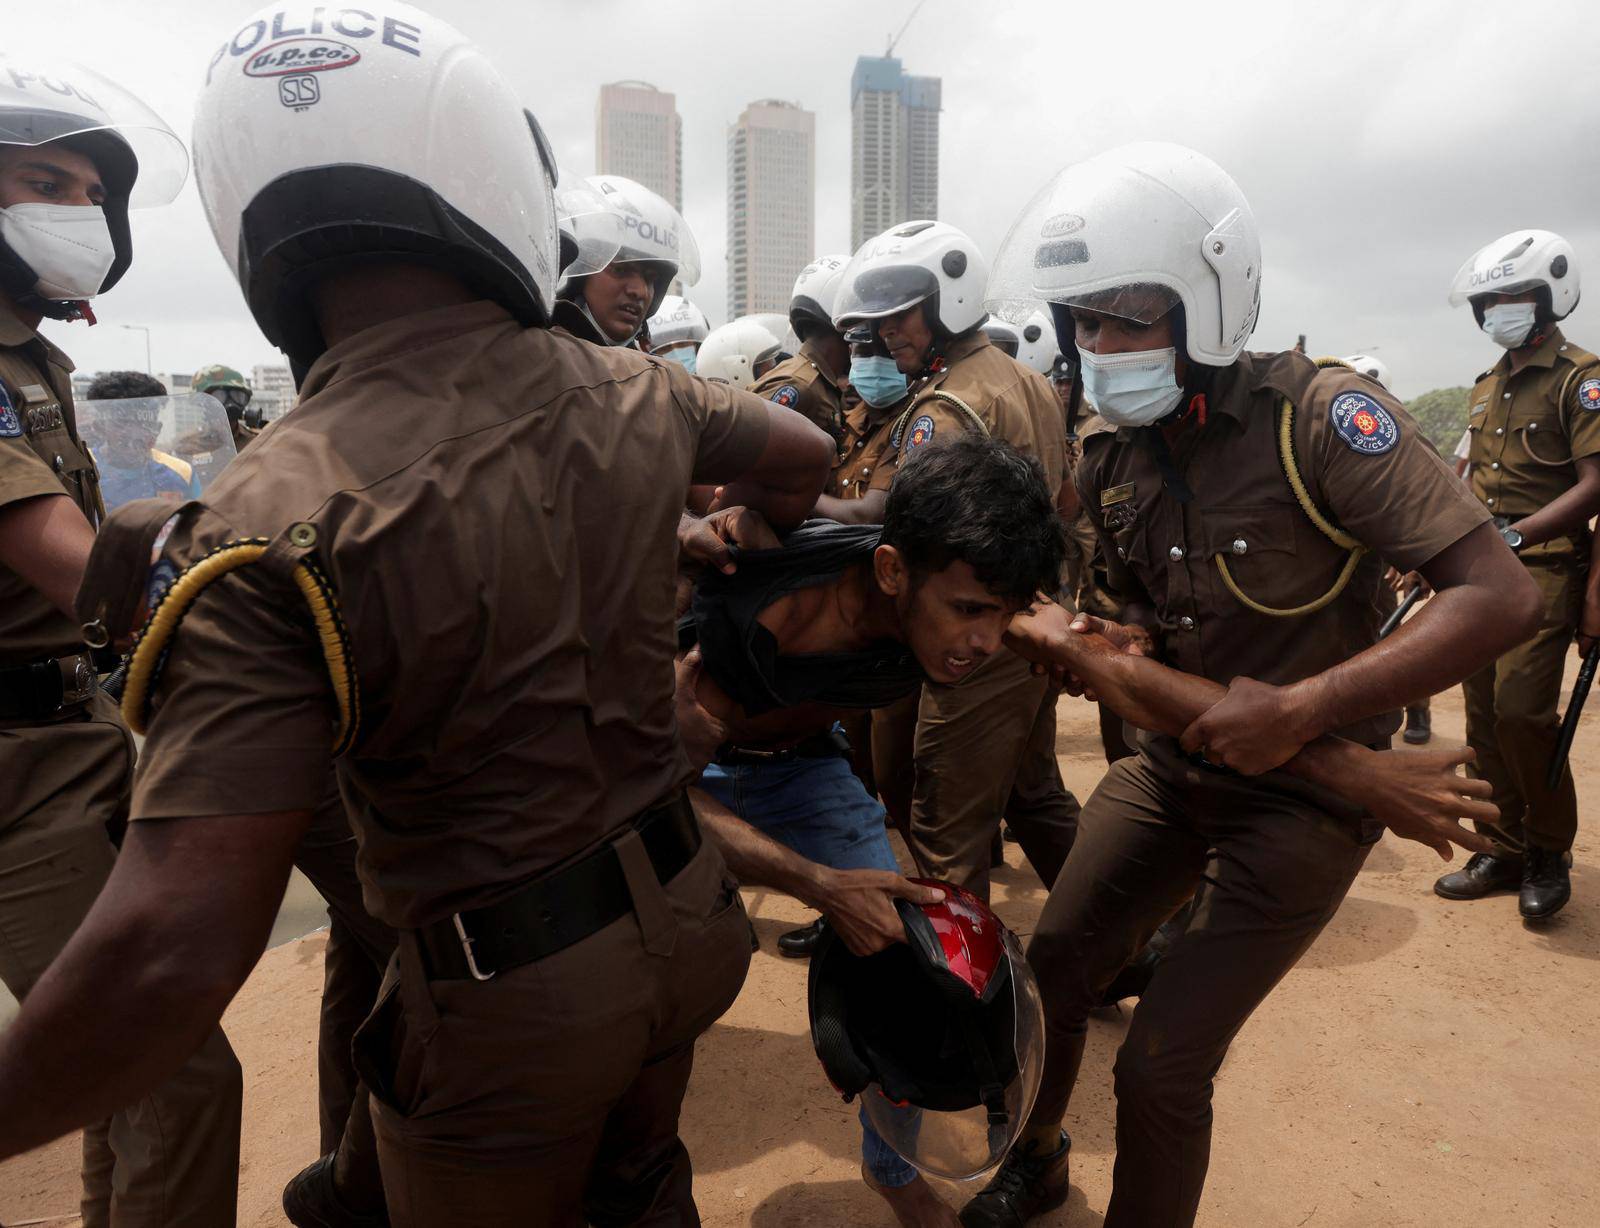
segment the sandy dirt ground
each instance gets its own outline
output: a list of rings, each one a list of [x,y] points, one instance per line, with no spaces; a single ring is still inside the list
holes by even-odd
[[[1574,900],[1554,924],[1536,931],[1520,924],[1513,894],[1473,903],[1446,903],[1429,890],[1440,864],[1431,851],[1388,838],[1374,850],[1349,897],[1327,931],[1240,1034],[1216,1082],[1213,1164],[1198,1222],[1206,1228],[1414,1228],[1469,1224],[1500,1228],[1592,1228],[1600,1219],[1600,873],[1600,717],[1593,717],[1574,751],[1585,822],[1575,854]],[[753,890],[746,895],[762,945],[740,1000],[702,1041],[682,1127],[696,1164],[698,1200],[708,1228],[823,1228],[894,1223],[860,1177],[856,1112],[832,1094],[810,1049],[805,1020],[805,965],[775,955],[777,934],[810,916],[794,902]],[[282,1225],[281,1185],[315,1154],[314,1042],[324,936],[313,934],[270,950],[226,1017],[246,1078],[240,1225]],[[1066,1207],[1040,1223],[1081,1228],[1099,1225],[1109,1192],[1114,1136],[1110,1066],[1129,1016],[1109,1013],[1092,1023],[1083,1075],[1068,1124],[1073,1136],[1073,1193]],[[75,1224],[77,1142],[69,1138],[0,1167],[0,1224]],[[1085,798],[1104,769],[1090,708],[1063,700],[1057,749],[1068,785]],[[1009,868],[997,872],[996,905],[1013,927],[1028,933],[1044,900],[1037,881],[1008,844]],[[1461,697],[1456,691],[1435,701],[1436,744],[1462,737]],[[290,931],[307,916],[306,900],[297,895],[283,922]]]

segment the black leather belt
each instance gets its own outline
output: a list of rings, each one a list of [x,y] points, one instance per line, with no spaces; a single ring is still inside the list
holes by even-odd
[[[51,658],[19,666],[0,668],[0,720],[36,720],[51,717],[67,709],[86,703],[99,687],[93,661],[88,653],[60,658]]]
[[[791,747],[769,750],[726,745],[718,749],[713,758],[716,763],[723,766],[758,765],[787,762],[799,759],[822,759],[848,756],[852,750],[848,738],[837,730],[830,729],[826,732],[812,735]]]
[[[485,908],[470,910],[414,931],[429,979],[492,979],[496,973],[539,960],[586,939],[633,910],[633,902],[620,861],[611,842],[570,864],[531,881],[507,898]],[[701,834],[688,798],[681,796],[643,813],[629,829],[638,835],[660,883],[667,884],[689,863],[701,846]]]

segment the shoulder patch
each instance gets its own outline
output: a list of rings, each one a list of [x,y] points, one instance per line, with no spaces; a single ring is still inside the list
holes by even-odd
[[[1331,423],[1336,433],[1352,451],[1365,455],[1381,455],[1393,449],[1399,441],[1400,430],[1392,415],[1376,401],[1361,392],[1344,392],[1333,399],[1330,411]]]
[[[3,386],[0,386],[0,438],[10,438],[21,437],[23,433],[22,425],[9,395]]]
[[[1582,382],[1578,388],[1577,399],[1579,408],[1591,412],[1600,412],[1600,378],[1591,378]]]
[[[935,431],[935,424],[933,418],[928,415],[921,415],[912,422],[906,442],[907,450],[914,449],[928,442],[933,438]]]
[[[785,384],[777,389],[770,395],[769,400],[782,406],[793,408],[798,402],[800,398],[799,390],[793,384]]]

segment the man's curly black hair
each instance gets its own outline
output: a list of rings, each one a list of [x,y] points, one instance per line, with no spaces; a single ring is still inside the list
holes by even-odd
[[[958,559],[969,564],[978,578],[992,593],[1015,605],[1026,605],[1038,592],[1055,593],[1066,548],[1064,530],[1040,465],[1001,440],[969,435],[919,448],[902,464],[890,488],[881,543],[897,547],[914,573],[939,572]]]
[[[132,371],[112,371],[98,374],[90,384],[86,400],[112,400],[136,398],[167,397],[168,391],[161,382],[142,372]]]

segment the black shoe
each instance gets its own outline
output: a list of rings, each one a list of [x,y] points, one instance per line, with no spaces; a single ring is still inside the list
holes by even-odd
[[[790,958],[810,958],[814,952],[821,935],[821,918],[807,926],[784,933],[777,940],[777,947],[781,954]]]
[[[1570,899],[1571,891],[1567,857],[1564,852],[1528,845],[1519,897],[1519,912],[1523,918],[1535,921],[1545,920],[1555,915]]]
[[[1034,1144],[1020,1144],[1011,1151],[988,1184],[966,1204],[957,1217],[964,1228],[1020,1228],[1035,1216],[1060,1206],[1068,1196],[1068,1161],[1071,1138],[1062,1130],[1060,1146],[1053,1152],[1037,1156]]]
[[[1411,745],[1426,745],[1431,739],[1431,713],[1429,707],[1407,707],[1405,711],[1406,722],[1403,737],[1404,742]]]
[[[390,1222],[385,1212],[363,1214],[350,1211],[340,1201],[336,1192],[334,1178],[334,1156],[328,1155],[316,1160],[291,1179],[284,1189],[282,1201],[285,1215],[296,1228],[389,1228]]]
[[[1496,891],[1514,888],[1523,882],[1523,858],[1516,854],[1475,853],[1468,861],[1463,869],[1443,875],[1434,884],[1434,891],[1442,897],[1455,900],[1477,899]]]

